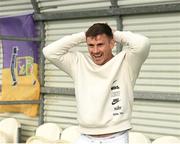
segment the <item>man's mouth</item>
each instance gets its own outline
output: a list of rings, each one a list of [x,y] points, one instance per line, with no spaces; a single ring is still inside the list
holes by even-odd
[[[93,57],[96,61],[97,60],[101,59],[102,55],[103,54],[95,54],[97,55],[93,55]]]

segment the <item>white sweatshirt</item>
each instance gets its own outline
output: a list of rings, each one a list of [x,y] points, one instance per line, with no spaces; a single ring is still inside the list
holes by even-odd
[[[116,31],[114,34],[115,41],[128,46],[128,48],[124,50],[115,56],[108,62],[101,66],[94,63],[89,55],[84,54],[79,52],[69,52],[69,49],[81,43],[86,41],[85,34],[84,32],[79,33],[63,37],[63,38],[52,43],[43,49],[43,53],[47,59],[59,68],[67,73],[73,78],[75,86],[75,92],[77,103],[78,122],[79,122],[81,133],[86,134],[94,135],[111,133],[123,131],[132,128],[130,123],[133,101],[133,89],[134,85],[139,73],[141,66],[147,57],[149,52],[150,44],[148,38],[141,35],[128,32],[124,32]]]

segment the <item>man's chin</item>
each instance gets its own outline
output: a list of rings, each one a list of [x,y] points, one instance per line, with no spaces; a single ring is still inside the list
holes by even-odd
[[[94,60],[94,63],[98,65],[102,65],[105,64],[101,61]]]

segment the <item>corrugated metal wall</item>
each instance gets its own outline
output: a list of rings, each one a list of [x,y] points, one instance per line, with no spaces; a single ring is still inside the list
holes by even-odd
[[[133,127],[132,131],[136,131],[141,132],[146,135],[152,139],[154,139],[161,136],[175,136],[179,138],[180,138],[180,106],[179,102],[165,102],[161,101],[145,100],[135,100],[134,104],[133,109],[132,121]]]
[[[39,0],[39,6],[41,10],[41,12],[58,11],[77,11],[81,9],[81,10],[94,9],[107,8],[111,5],[110,1],[104,0],[82,0],[78,1],[74,0],[54,0],[52,1],[48,0],[50,1]]]
[[[14,0],[1,0],[0,3],[0,16],[14,15],[20,13],[24,13],[33,12],[33,7],[32,9],[31,1],[29,0],[16,0],[18,1]]]
[[[63,129],[71,125],[76,125],[78,124],[77,121],[76,105],[75,98],[74,96],[66,95],[46,95],[44,105],[45,103],[44,110],[44,121],[47,122],[53,122],[59,125],[59,127],[63,128]]]
[[[148,92],[154,92],[164,93],[180,93],[180,30],[180,13],[173,13],[169,14],[157,14],[149,15],[129,16],[123,17],[123,30],[129,30],[135,32],[141,33],[145,35],[150,38],[151,44],[151,48],[149,56],[142,67],[140,74],[135,87],[135,91]],[[169,102],[146,100],[135,100],[133,111],[133,116],[132,120],[133,126],[133,131],[137,131],[142,132],[147,135],[154,139],[160,136],[167,135],[172,135],[180,137],[180,107],[179,102]]]
[[[179,93],[180,91],[180,35],[180,13],[173,13],[169,14],[159,14],[149,15],[133,16],[129,16],[123,17],[123,29],[141,33],[145,35],[150,38],[151,44],[151,48],[149,56],[142,68],[139,78],[136,83],[135,90],[140,91],[162,92],[173,93]]]
[[[154,5],[158,4],[171,3],[175,3],[176,1],[176,3],[180,0],[118,0],[118,5],[124,6],[128,6],[143,5]]]
[[[30,0],[1,0],[0,3],[0,17],[2,16],[17,15],[27,13],[32,13],[33,11],[33,9]],[[34,135],[35,129],[38,125],[38,117],[33,118],[29,117],[26,116],[22,114],[5,113],[1,114],[3,113],[0,114],[0,119],[6,118],[8,117],[12,117],[17,118],[17,120],[21,123],[22,127],[21,137],[21,141],[25,141],[29,136]],[[0,85],[2,82],[2,78],[1,80],[2,74],[2,48],[0,45],[1,50],[0,51]]]
[[[146,92],[150,92],[180,93],[180,45],[179,41],[180,31],[180,13],[168,13],[166,14],[136,15],[128,16],[123,17],[123,29],[141,33],[149,37],[151,41],[152,45],[149,57],[148,58],[142,68],[139,78],[135,87],[135,91]],[[132,131],[139,131],[144,133],[154,139],[155,138],[162,135],[172,135],[180,137],[180,107],[178,102],[170,102],[147,100],[135,100],[133,112],[133,117],[132,122],[134,127]],[[65,128],[71,125],[77,125],[76,114],[76,107],[75,96],[70,95],[45,94],[44,111],[44,122],[56,122],[60,127]],[[116,29],[117,25],[115,16],[110,18],[83,19],[56,21],[52,21],[46,22],[46,45],[64,36],[65,35],[86,30],[93,22],[107,22]],[[67,1],[65,0],[38,0],[41,12],[58,11],[64,12],[67,11],[74,11],[92,9],[108,8],[111,4],[108,0],[82,0],[79,2],[72,0]],[[52,87],[58,87],[73,88],[73,81],[68,75],[61,71],[60,71],[46,60],[45,63],[45,86]],[[20,0],[16,1],[12,0],[0,1],[0,16],[9,15],[24,12],[31,12],[32,8],[30,0]],[[38,123],[38,118],[30,118],[20,114],[1,114],[0,119],[11,116],[17,118],[22,124],[22,140],[25,140],[28,136],[32,135]],[[170,3],[179,2],[176,0],[118,0],[118,4],[122,6],[147,5],[154,4],[167,3],[172,2]],[[85,45],[81,45],[74,48],[86,53],[87,50]],[[0,64],[2,66],[2,58]],[[2,68],[1,66],[0,72]]]

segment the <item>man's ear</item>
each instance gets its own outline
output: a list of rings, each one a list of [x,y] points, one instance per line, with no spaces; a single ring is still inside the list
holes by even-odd
[[[110,44],[111,49],[113,49],[115,45],[115,40],[113,39],[111,39]]]

